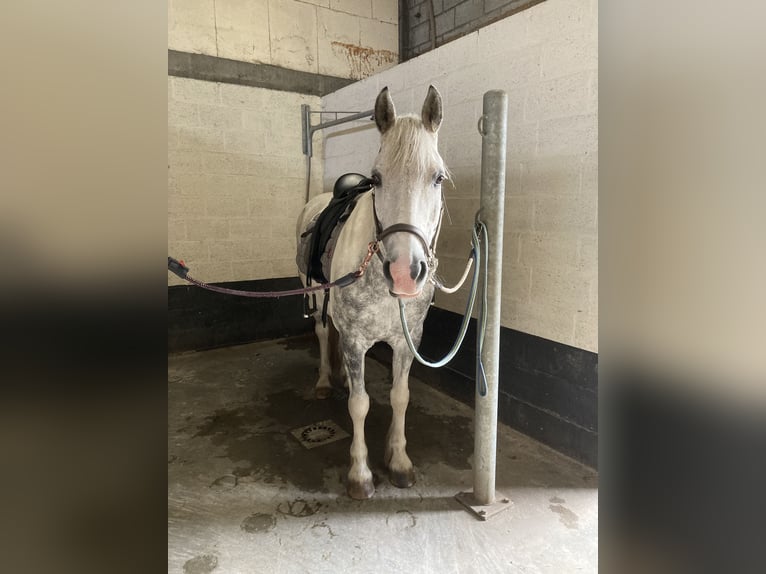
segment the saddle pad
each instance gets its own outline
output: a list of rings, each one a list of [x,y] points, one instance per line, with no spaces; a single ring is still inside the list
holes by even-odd
[[[317,223],[322,213],[315,216],[311,221],[309,225],[309,231],[301,236],[296,262],[300,271],[312,281],[320,282],[320,283],[329,281],[329,278],[325,276],[324,271],[325,269],[329,270],[335,245],[343,225],[343,221],[339,219],[335,226],[331,229],[326,241],[315,242],[315,237],[317,237],[315,231]],[[315,243],[320,243],[319,259],[319,264],[314,263],[311,268],[311,272],[309,269],[312,253],[316,247]],[[321,243],[325,243],[322,249]]]
[[[333,197],[326,208],[312,219],[306,232],[301,235],[296,262],[301,272],[305,274],[309,283],[313,280],[320,283],[329,281],[329,274],[332,256],[342,226],[353,210],[359,195],[373,188],[372,181],[359,174],[346,174],[338,179],[334,188]]]

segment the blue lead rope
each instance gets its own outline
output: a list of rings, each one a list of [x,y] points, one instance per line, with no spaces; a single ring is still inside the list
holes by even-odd
[[[483,267],[482,302],[477,325],[478,333],[477,356],[477,370],[480,375],[477,379],[477,391],[480,397],[486,396],[488,390],[485,372],[481,358],[481,353],[483,348],[487,311],[488,237],[486,226],[477,217],[476,224],[472,232],[472,251],[470,256],[475,262],[471,287],[465,313],[463,318],[457,339],[446,355],[440,360],[431,362],[422,357],[416,349],[411,337],[406,318],[404,301],[399,298],[399,307],[404,336],[410,350],[418,362],[430,368],[439,368],[449,363],[457,353],[464,339],[472,313],[477,291],[478,291],[480,266]],[[481,232],[486,248],[483,252],[477,230]]]
[[[489,247],[488,232],[486,226],[477,219],[477,224],[480,228],[485,248],[482,252],[483,258],[482,265],[483,269],[482,286],[482,303],[478,320],[477,329],[478,329],[477,338],[478,338],[476,359],[477,371],[480,375],[476,383],[479,396],[483,397],[487,395],[488,387],[485,370],[481,359],[482,355],[486,331],[486,326],[488,309],[488,292],[487,283],[488,279]]]

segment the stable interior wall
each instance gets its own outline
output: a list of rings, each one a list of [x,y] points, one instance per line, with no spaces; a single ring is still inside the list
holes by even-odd
[[[290,0],[170,0],[168,12],[168,253],[189,265],[192,276],[209,283],[230,283],[229,287],[254,290],[274,290],[297,287],[298,282],[295,261],[295,225],[306,196],[305,165],[301,137],[301,104],[307,104],[317,112],[321,107],[321,95],[393,65],[398,61],[398,4],[396,0],[321,0],[313,2]],[[169,349],[175,351],[206,348],[304,332],[312,327],[303,317],[300,298],[273,300],[238,299],[200,292],[169,273]],[[323,164],[317,160],[312,163],[312,189],[321,190]],[[322,158],[322,140],[316,136],[314,150],[317,158]]]
[[[597,147],[597,2],[593,0],[548,0],[406,62],[322,97],[325,109],[364,110],[372,107],[378,91],[388,85],[398,113],[419,112],[429,84],[435,85],[444,98],[444,120],[439,134],[440,150],[451,173],[452,183],[443,186],[451,220],[445,220],[438,247],[439,271],[449,285],[459,277],[469,251],[470,229],[479,205],[481,142],[477,129],[484,93],[491,89],[504,89],[509,97],[502,310],[501,348],[507,365],[501,388],[501,412],[511,424],[593,465],[596,459],[597,293]],[[328,191],[336,177],[350,170],[368,174],[378,149],[379,135],[371,121],[325,133],[324,186]],[[438,295],[425,328],[449,337],[457,331],[456,319],[464,312],[467,288],[454,295]],[[472,379],[474,366],[470,355],[452,362],[450,369]],[[449,343],[432,344],[426,335],[422,348],[441,356]]]
[[[318,74],[359,79],[398,62],[398,0],[168,0],[168,39],[169,49],[252,63],[269,64],[289,69]]]
[[[168,77],[168,251],[194,266],[195,274],[211,283],[295,276],[293,227],[305,199],[305,157],[302,153],[300,105],[307,104],[318,111],[323,87],[331,84],[325,76],[348,80],[364,77],[395,63],[398,58],[397,0],[351,2],[338,0],[307,2],[288,0],[250,1],[226,0],[169,1],[168,39],[174,73],[185,75]],[[320,187],[322,163],[313,163],[315,189]],[[251,64],[237,67],[231,75],[231,60]],[[169,276],[169,285],[183,284],[176,276]],[[315,153],[321,158],[321,141],[317,141]],[[217,73],[222,81],[202,81],[216,78]]]
[[[470,227],[479,204],[481,140],[477,130],[484,92],[494,88],[507,91],[509,98],[502,321],[504,326],[594,352],[597,348],[597,35],[596,2],[591,0],[549,0],[421,56],[323,97],[324,109],[370,109],[380,88],[389,87],[398,113],[419,112],[429,84],[433,84],[441,93],[446,107],[438,141],[453,182],[443,186],[452,223],[445,221],[439,244],[440,271],[449,280],[460,276],[469,247]],[[352,131],[345,125],[325,134],[325,190],[329,190],[336,177],[347,171],[369,172],[378,148],[379,135],[371,121]],[[464,307],[465,293],[459,297],[437,296],[437,306],[460,313]]]
[[[168,252],[183,260],[193,269],[193,275],[207,281],[223,282],[295,276],[295,223],[305,201],[304,157],[302,153],[300,105],[305,103],[318,110],[320,97],[287,92],[175,77],[168,77]],[[321,186],[322,162],[314,162],[314,187]],[[185,283],[173,275],[169,275],[169,285],[180,285]],[[317,153],[321,153],[321,141],[317,141]]]

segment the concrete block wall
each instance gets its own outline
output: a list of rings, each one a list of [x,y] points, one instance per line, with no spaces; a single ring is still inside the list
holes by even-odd
[[[203,54],[247,62],[270,64],[295,70],[354,79],[365,77],[398,63],[398,0],[168,0],[168,37],[170,50]]]
[[[538,3],[543,0],[405,0],[401,3],[406,10],[402,15],[405,32],[402,60],[406,60],[431,50],[433,41],[439,46],[525,8]],[[433,21],[430,15],[433,9]]]
[[[305,158],[302,153],[300,105],[305,103],[318,110],[320,97],[258,88],[174,77],[168,77],[168,253],[191,265],[193,276],[209,282],[219,282],[296,276],[294,230],[298,215],[305,202]],[[322,179],[321,160],[312,164],[312,189],[320,190]],[[321,158],[323,142],[316,137],[315,152]],[[169,285],[185,284],[169,273]]]
[[[460,275],[469,249],[469,230],[479,203],[481,140],[476,127],[481,111],[484,91],[501,88],[509,94],[509,106],[502,316],[503,326],[597,353],[598,284],[597,187],[598,154],[597,105],[597,0],[548,0],[392,68],[323,97],[326,109],[370,109],[379,90],[388,85],[399,113],[419,112],[429,84],[437,86],[445,101],[444,123],[440,131],[440,150],[452,174],[452,184],[444,187],[452,225],[446,220],[439,243],[440,272],[449,283]],[[325,190],[337,176],[349,170],[368,173],[378,148],[378,134],[373,125],[362,123],[352,129],[345,125],[325,134]],[[437,306],[462,314],[466,295],[465,289],[453,296],[438,295]]]

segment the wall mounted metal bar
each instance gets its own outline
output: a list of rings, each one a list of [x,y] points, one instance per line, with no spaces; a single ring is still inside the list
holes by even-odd
[[[313,157],[313,134],[317,131],[345,123],[362,119],[374,119],[374,110],[362,112],[328,111],[312,111],[308,104],[301,104],[302,126],[302,133],[303,153],[309,157]],[[336,119],[314,125],[311,124],[311,114],[319,115],[336,114]],[[352,114],[341,118],[337,118],[337,114]]]
[[[301,109],[302,131],[302,141],[303,153],[307,156],[306,163],[306,186],[305,201],[309,202],[310,192],[311,170],[311,161],[313,154],[313,134],[323,129],[362,119],[374,119],[374,110],[362,112],[330,111],[312,111],[308,104],[302,104]],[[314,125],[312,125],[311,118],[312,115],[331,115],[335,115],[335,119]],[[338,114],[351,114],[341,118],[337,118]]]

